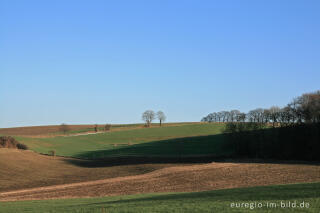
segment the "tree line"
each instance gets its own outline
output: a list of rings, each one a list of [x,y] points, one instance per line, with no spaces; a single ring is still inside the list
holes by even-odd
[[[280,108],[274,106],[268,109],[258,109],[252,110],[245,114],[235,110],[228,112],[225,111],[217,113],[212,113],[202,119],[202,121],[213,122],[226,122],[224,133],[226,137],[225,145],[228,150],[233,151],[229,157],[259,158],[289,160],[295,160],[320,161],[320,91],[317,92],[307,93],[296,98],[284,107]],[[266,127],[271,122],[273,127],[277,124],[278,128],[268,128]]]
[[[277,106],[273,106],[267,109],[259,108],[252,110],[247,113],[240,112],[239,110],[224,111],[216,112],[211,113],[201,119],[202,122],[243,122],[266,123],[272,123],[274,127],[276,123],[282,125],[280,126],[285,126],[290,124],[303,123],[315,123],[320,122],[320,90],[318,91],[304,94],[294,99],[288,104],[285,107],[281,108]]]

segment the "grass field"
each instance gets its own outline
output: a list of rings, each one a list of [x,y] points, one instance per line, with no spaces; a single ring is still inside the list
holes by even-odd
[[[188,212],[303,212],[318,213],[320,208],[320,183],[308,183],[304,184],[298,184],[243,188],[218,190],[212,191],[185,193],[172,193],[150,194],[145,194],[125,196],[107,197],[93,198],[71,199],[65,199],[34,201],[4,202],[0,204],[0,212],[30,213],[45,212],[55,213],[70,212],[84,213],[85,212],[94,212],[98,213],[111,212],[179,212],[183,213]],[[281,202],[288,204],[289,200],[291,203],[296,202],[297,206],[304,202],[305,207],[285,208],[281,208]],[[236,204],[244,203],[242,208],[231,207],[232,203]],[[308,202],[309,208],[306,207]],[[263,207],[259,208],[262,203]],[[277,205],[275,208],[273,203]]]
[[[46,154],[51,150],[55,150],[57,155],[84,158],[101,158],[115,156],[166,156],[223,155],[228,154],[231,150],[225,150],[223,144],[224,138],[222,132],[224,124],[185,124],[176,126],[166,126],[159,128],[148,128],[128,129],[120,131],[108,132],[91,135],[72,136],[66,137],[62,136],[42,138],[15,137],[21,142],[29,146],[33,150],[40,153]]]
[[[35,137],[33,138],[42,137],[49,137],[61,135],[65,135],[61,130],[61,125],[51,125],[47,126],[32,126],[22,127],[4,128],[0,128],[0,135],[22,136],[27,137]],[[95,124],[82,124],[80,125],[67,125],[68,127],[67,135],[89,132],[94,132]],[[137,123],[135,124],[113,124],[109,131],[116,131],[130,129],[143,128],[145,124]],[[161,126],[174,126],[198,123],[196,122],[184,122],[182,123],[166,123]],[[98,124],[98,131],[104,131],[104,124]],[[153,123],[155,124],[151,124],[151,127],[159,127],[159,124]]]

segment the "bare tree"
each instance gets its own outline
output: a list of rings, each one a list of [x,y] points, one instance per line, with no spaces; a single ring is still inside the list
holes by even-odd
[[[96,123],[94,126],[94,131],[97,132],[98,130],[98,125]]]
[[[145,111],[142,115],[142,120],[145,121],[147,127],[149,127],[151,123],[154,119],[155,118],[155,114],[154,111],[150,110]]]
[[[226,122],[228,117],[228,112],[226,111],[221,111],[222,121],[222,122]]]
[[[274,127],[276,122],[278,122],[280,112],[280,108],[276,106],[272,106],[269,110],[270,113],[270,117],[273,124],[273,128]]]
[[[223,116],[223,111],[222,113],[221,111],[217,113],[217,121],[220,122],[221,122],[221,120]]]
[[[262,108],[259,108],[255,109],[255,111],[257,119],[258,124],[259,123],[263,123],[264,121],[264,113],[263,115],[264,110]]]
[[[299,110],[301,113],[302,117],[305,122],[320,122],[320,91],[316,91],[318,92],[310,93],[306,93],[299,97],[300,101],[299,106]]]
[[[284,126],[289,124],[292,116],[291,117],[291,112],[290,107],[287,106],[281,109],[280,110],[279,115],[279,119],[278,117],[281,126]]]
[[[250,110],[247,114],[248,121],[251,122],[256,122],[257,120],[256,114],[255,110]]]
[[[105,124],[104,129],[104,131],[109,131],[111,128],[111,124]]]
[[[209,116],[209,122],[216,122],[217,120],[217,114],[218,113],[214,112],[212,113],[211,113],[207,116]]]
[[[236,121],[239,122],[245,122],[246,116],[246,114],[244,113],[239,113],[238,115],[237,113]]]
[[[157,117],[160,123],[160,127],[162,125],[162,121],[163,123],[166,119],[166,116],[165,115],[162,111],[158,111],[157,113]]]
[[[238,110],[231,110],[230,113],[230,121],[232,122],[237,121],[237,117],[240,113],[240,111]]]
[[[201,121],[202,122],[208,122],[208,116],[206,116],[202,118]]]
[[[70,130],[69,126],[67,124],[63,123],[60,125],[60,126],[59,130],[63,132],[65,134]]]
[[[225,111],[224,114],[225,112],[225,121],[228,122],[230,121],[231,117],[231,115],[229,111]]]
[[[263,121],[264,123],[268,123],[270,120],[270,110],[268,109],[264,109],[263,112]]]

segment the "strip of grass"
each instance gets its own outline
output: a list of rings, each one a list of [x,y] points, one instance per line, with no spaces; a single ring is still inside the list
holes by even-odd
[[[86,158],[96,158],[118,156],[165,156],[198,155],[212,155],[225,154],[223,148],[223,135],[221,135],[224,125],[222,124],[189,124],[178,126],[169,126],[158,128],[146,128],[102,133],[100,134],[64,137],[44,138],[29,138],[17,137],[18,140],[27,145],[33,150],[40,153],[46,154],[51,150],[55,150],[57,155]],[[205,137],[198,137],[200,136],[207,136]]]
[[[29,212],[38,213],[49,212],[53,213],[72,212],[82,213],[87,212],[95,212],[99,213],[104,212],[174,212],[179,212],[183,213],[188,212],[303,212],[318,213],[320,208],[320,183],[308,183],[306,184],[297,184],[259,187],[231,189],[202,192],[184,193],[174,193],[148,194],[124,196],[77,199],[65,199],[34,201],[5,202],[0,204],[0,212],[8,212],[25,213]],[[281,203],[288,205],[289,200],[293,204],[295,202],[298,207],[281,207]],[[236,207],[231,208],[232,203],[238,204],[242,203],[243,207],[238,208]],[[304,202],[304,208],[299,207],[302,202]],[[244,207],[247,202],[248,207]],[[259,207],[261,203],[264,207]],[[306,207],[308,202],[309,208]],[[273,207],[273,203],[277,205]]]

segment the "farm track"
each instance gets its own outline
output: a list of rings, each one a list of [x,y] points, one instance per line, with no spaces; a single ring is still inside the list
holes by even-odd
[[[5,192],[0,193],[0,201],[34,200],[64,198],[92,197],[105,196],[122,195],[142,193],[165,192],[185,192],[211,190],[228,188],[245,187],[262,185],[281,184],[308,182],[316,182],[320,181],[320,165],[288,164],[256,163],[206,163],[208,164],[186,165],[173,166],[165,168],[161,168],[144,174],[124,176],[76,183],[64,184]]]

